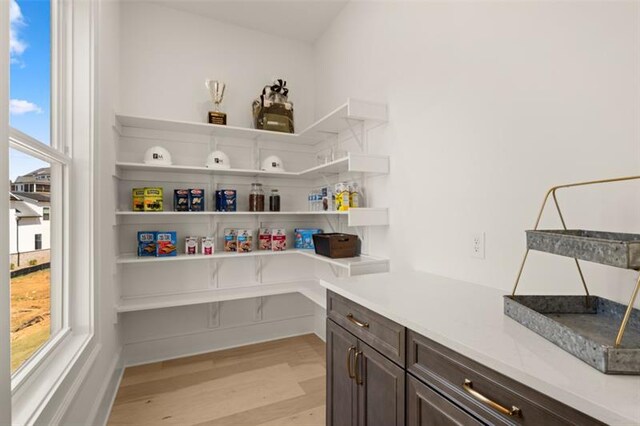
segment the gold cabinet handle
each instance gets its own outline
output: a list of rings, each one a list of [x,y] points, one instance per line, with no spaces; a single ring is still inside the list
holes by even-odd
[[[355,318],[352,313],[350,313],[346,316],[348,320],[359,327],[364,328],[369,328],[369,323],[360,321]]]
[[[518,416],[521,414],[521,410],[517,407],[513,406],[509,409],[495,402],[473,389],[473,384],[471,380],[465,379],[462,386],[464,390],[476,399],[486,404],[497,411],[505,415],[512,416]]]
[[[348,375],[350,379],[355,379],[355,374],[352,369],[352,365],[351,358],[352,360],[352,355],[356,349],[356,347],[351,345],[348,349],[347,354],[347,359],[346,364],[347,362],[347,367]]]
[[[361,386],[364,382],[364,381],[361,375],[361,368],[359,360],[361,359],[363,355],[363,351],[357,351],[355,355],[355,377],[356,383]]]

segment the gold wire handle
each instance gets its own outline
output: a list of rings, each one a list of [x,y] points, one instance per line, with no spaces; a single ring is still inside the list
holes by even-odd
[[[356,319],[352,313],[350,313],[346,316],[348,320],[359,327],[364,328],[369,328],[369,323],[365,322],[362,322]]]
[[[552,196],[555,205],[564,230],[567,230],[566,223],[558,202],[556,192],[560,189],[600,184],[636,180],[640,180],[640,175],[581,182],[554,186],[547,191],[535,222],[534,230],[537,230],[549,197]],[[633,291],[628,305],[616,338],[615,345],[616,348],[620,346],[625,330],[632,312],[636,297],[640,291],[640,275]],[[511,295],[515,296],[516,290],[519,284],[524,268],[530,249],[527,248],[520,266],[514,286]],[[586,303],[589,304],[589,291],[578,259],[574,258],[575,263],[586,294]]]
[[[483,395],[477,391],[473,389],[473,384],[471,380],[465,379],[462,386],[464,390],[476,399],[484,403],[499,412],[505,415],[512,416],[518,416],[522,413],[519,407],[513,406],[509,409],[497,403]]]

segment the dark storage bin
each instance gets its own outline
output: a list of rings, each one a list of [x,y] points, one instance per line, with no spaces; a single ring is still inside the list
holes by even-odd
[[[322,233],[313,235],[315,250],[317,254],[333,258],[346,258],[359,256],[361,246],[359,238],[357,235],[338,233]]]

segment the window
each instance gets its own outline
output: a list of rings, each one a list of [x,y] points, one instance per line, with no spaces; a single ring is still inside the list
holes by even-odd
[[[42,250],[42,234],[35,234],[35,239],[34,243],[35,249],[36,251],[41,250]],[[31,261],[36,261],[36,262],[38,261],[34,259]]]
[[[43,221],[49,221],[50,219],[50,208],[48,207],[43,207]]]

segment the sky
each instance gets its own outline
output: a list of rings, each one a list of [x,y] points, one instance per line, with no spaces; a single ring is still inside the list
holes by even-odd
[[[10,51],[11,55],[10,84],[10,125],[48,145],[50,144],[51,65],[51,15],[50,0],[10,0]],[[38,168],[46,166],[43,162],[14,150],[10,150],[10,179],[14,180],[18,176],[25,174]]]

